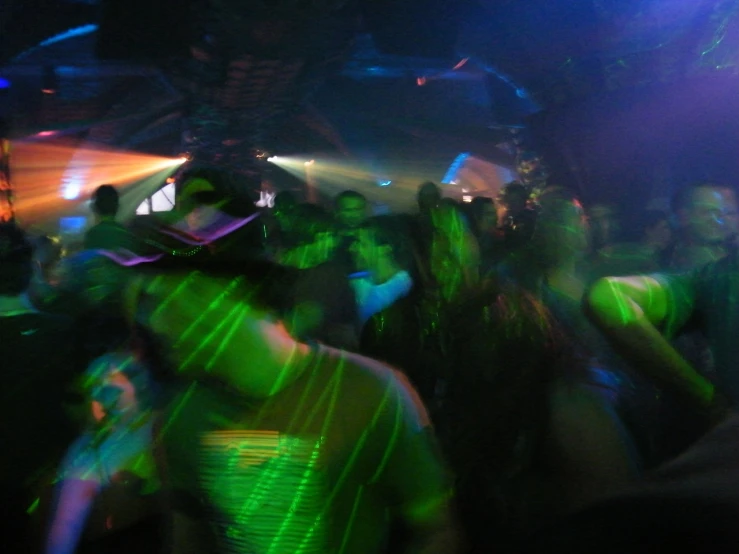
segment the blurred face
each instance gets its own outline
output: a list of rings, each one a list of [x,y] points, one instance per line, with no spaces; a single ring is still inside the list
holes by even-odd
[[[701,187],[694,191],[690,206],[679,213],[680,222],[689,239],[701,244],[718,244],[727,240],[736,232],[737,216],[737,203],[733,190],[715,187]]]
[[[342,226],[352,229],[359,227],[365,220],[367,216],[367,204],[365,200],[361,198],[343,198],[338,203],[336,215],[337,219]]]

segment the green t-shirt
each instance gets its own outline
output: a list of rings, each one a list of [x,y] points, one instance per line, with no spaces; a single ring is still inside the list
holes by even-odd
[[[415,393],[400,374],[374,361],[320,347],[303,375],[288,388],[265,400],[250,400],[214,384],[193,383],[172,402],[164,423],[163,445],[175,507],[192,518],[208,520],[218,545],[208,552],[263,554],[375,553],[382,550],[393,510],[416,514],[448,495],[449,479],[429,429],[428,418]]]

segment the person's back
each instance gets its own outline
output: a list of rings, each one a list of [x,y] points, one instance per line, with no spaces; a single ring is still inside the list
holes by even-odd
[[[194,520],[212,515],[221,552],[381,552],[388,531],[386,509],[401,509],[408,497],[433,503],[445,494],[443,469],[424,428],[428,425],[413,393],[394,372],[376,362],[323,348],[315,350],[302,376],[279,394],[263,400],[249,399],[227,387],[202,382],[188,388],[179,401],[174,401],[164,442],[170,469],[169,480],[180,503],[176,509],[188,506]]]
[[[119,208],[119,198],[118,193],[112,185],[102,185],[94,192],[92,200],[92,209],[96,219],[96,224],[85,233],[84,242],[84,248],[89,250],[96,249],[106,249],[110,250],[121,249],[133,249],[135,242],[133,235],[115,219]]]

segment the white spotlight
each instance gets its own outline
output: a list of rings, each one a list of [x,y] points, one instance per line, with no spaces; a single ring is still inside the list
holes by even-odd
[[[304,163],[305,166],[311,166],[315,164],[315,160],[311,160]]]
[[[273,162],[277,160],[278,160],[278,156],[271,156],[267,158],[268,163],[269,162]]]

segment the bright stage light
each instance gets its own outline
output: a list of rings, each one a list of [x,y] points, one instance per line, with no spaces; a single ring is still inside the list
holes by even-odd
[[[381,187],[386,187],[391,185],[393,181],[389,180],[382,180],[384,181],[379,181],[378,184]]]
[[[304,164],[306,167],[311,166],[315,164],[315,160],[309,160],[311,161],[306,161]]]
[[[15,205],[18,216],[28,221],[50,219],[70,209],[70,202],[77,202],[86,198],[101,184],[110,183],[121,188],[159,173],[162,181],[171,175],[184,161],[180,158],[161,157],[134,152],[57,143],[53,144],[32,139],[15,142],[12,164],[16,201]]]
[[[278,156],[271,156],[267,158],[268,163],[269,162],[273,162],[277,160],[278,160]]]

